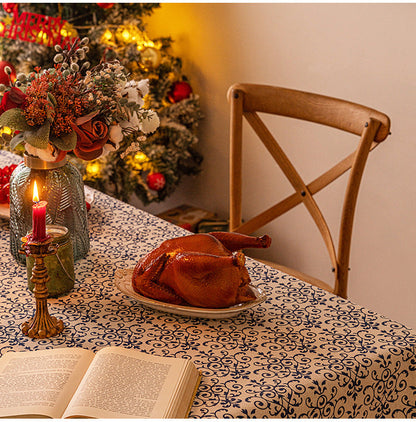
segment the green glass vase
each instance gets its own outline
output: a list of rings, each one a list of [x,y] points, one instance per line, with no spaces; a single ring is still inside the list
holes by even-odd
[[[10,250],[17,262],[26,265],[26,257],[19,253],[22,244],[21,239],[32,230],[32,213],[34,181],[36,180],[40,199],[48,202],[46,210],[46,225],[61,225],[67,228],[72,242],[74,260],[76,261],[86,256],[90,247],[86,206],[84,188],[82,177],[77,168],[66,159],[56,162],[48,162],[32,156],[25,155],[24,160],[13,172],[10,179]]]

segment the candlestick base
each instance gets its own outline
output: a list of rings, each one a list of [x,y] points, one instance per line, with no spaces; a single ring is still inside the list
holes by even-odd
[[[46,284],[49,280],[48,272],[44,260],[44,256],[55,254],[57,250],[57,246],[51,244],[53,238],[48,238],[42,241],[34,241],[29,237],[22,238],[23,244],[20,253],[32,256],[35,262],[32,271],[32,275],[30,280],[35,286],[33,290],[36,302],[36,310],[34,316],[30,319],[22,324],[21,327],[23,334],[33,338],[45,338],[55,336],[62,332],[64,325],[62,321],[50,315],[48,311],[47,299],[48,297],[48,290]]]
[[[64,327],[62,320],[59,320],[55,317],[51,316],[48,314],[46,315],[42,314],[38,315],[35,312],[35,316],[22,324],[21,327],[23,334],[31,338],[37,338],[41,339],[55,336],[62,332]]]

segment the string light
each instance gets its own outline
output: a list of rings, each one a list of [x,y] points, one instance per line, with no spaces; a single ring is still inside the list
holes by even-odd
[[[144,172],[152,171],[153,170],[153,166],[148,156],[144,153],[140,151],[135,151],[137,152],[133,155],[128,155],[125,157],[126,161],[131,168],[140,173],[143,171]]]
[[[149,159],[143,152],[139,151],[137,152],[136,152],[133,158],[133,164],[135,168],[139,170],[143,168],[143,166]]]
[[[143,33],[143,35],[142,39],[137,42],[137,49],[140,51],[146,48],[153,48],[160,49],[162,45],[161,41],[157,41],[156,43],[150,39],[149,39],[145,33]]]
[[[130,41],[132,37],[130,33],[127,29],[124,29],[121,35],[122,38],[125,43],[126,41],[126,43]]]
[[[101,43],[106,44],[115,45],[115,38],[113,32],[109,29],[107,28],[101,37]]]
[[[60,35],[65,38],[68,37],[78,37],[78,33],[77,31],[71,23],[66,22],[62,28],[61,27]]]
[[[93,162],[89,162],[86,167],[86,172],[88,177],[96,177],[99,175],[101,168],[100,164],[97,162],[91,161]]]
[[[134,155],[134,159],[137,163],[141,164],[148,160],[148,158],[144,153],[139,151]]]
[[[137,42],[142,38],[143,34],[136,26],[132,25],[121,25],[121,26],[117,28],[115,36],[117,40],[121,43],[128,44]]]
[[[116,40],[122,44],[130,44],[135,43],[138,50],[140,51],[144,49],[149,47],[159,49],[162,47],[162,42],[160,41],[155,42],[150,39],[145,32],[141,31],[134,25],[122,25],[117,28],[115,34],[109,27],[105,30],[101,37],[101,42],[108,44],[115,44]]]
[[[8,127],[5,127],[5,126],[0,129],[0,134],[12,135],[10,134],[12,134],[12,130]]]
[[[49,39],[48,34],[46,32],[42,31],[40,31],[37,36],[36,41],[36,42],[41,44],[48,45]]]

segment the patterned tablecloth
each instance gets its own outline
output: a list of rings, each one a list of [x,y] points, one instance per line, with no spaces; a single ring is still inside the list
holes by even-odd
[[[88,216],[91,248],[86,258],[75,263],[76,283],[69,295],[49,301],[50,313],[64,321],[65,329],[61,335],[52,339],[34,340],[22,335],[19,325],[33,315],[34,299],[28,288],[25,268],[16,264],[9,251],[9,227],[7,219],[0,219],[0,352],[42,349],[66,346],[78,346],[96,351],[108,345],[123,346],[158,355],[190,358],[202,371],[203,377],[190,413],[193,418],[262,417],[355,418],[394,417],[405,418],[416,417],[416,332],[363,307],[327,293],[251,259],[246,260],[253,284],[260,286],[268,295],[267,301],[230,319],[210,320],[174,315],[144,307],[118,290],[114,284],[115,269],[132,268],[140,257],[160,244],[162,240],[190,233],[97,191]],[[0,167],[20,159],[0,151]]]

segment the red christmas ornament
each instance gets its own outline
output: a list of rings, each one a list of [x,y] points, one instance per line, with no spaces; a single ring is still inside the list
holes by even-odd
[[[159,173],[149,173],[147,177],[147,184],[151,190],[159,191],[161,190],[165,187],[166,181],[166,180],[163,174]]]
[[[97,3],[98,6],[104,9],[106,9],[110,8],[115,4],[113,3]]]
[[[168,95],[169,100],[173,103],[176,103],[184,99],[188,99],[192,92],[192,88],[191,87],[187,82],[183,81],[179,81],[174,83]]]
[[[17,12],[18,3],[2,3],[2,6],[5,12],[7,13],[11,13],[16,9]]]
[[[192,232],[192,225],[189,223],[184,223],[179,226],[180,227]]]
[[[11,73],[10,77],[12,82],[14,82],[16,78],[16,71],[14,67],[10,62],[6,61],[0,61],[0,84],[5,84],[3,85],[9,86],[9,75],[6,74],[4,70],[6,66],[10,67],[11,71]]]

